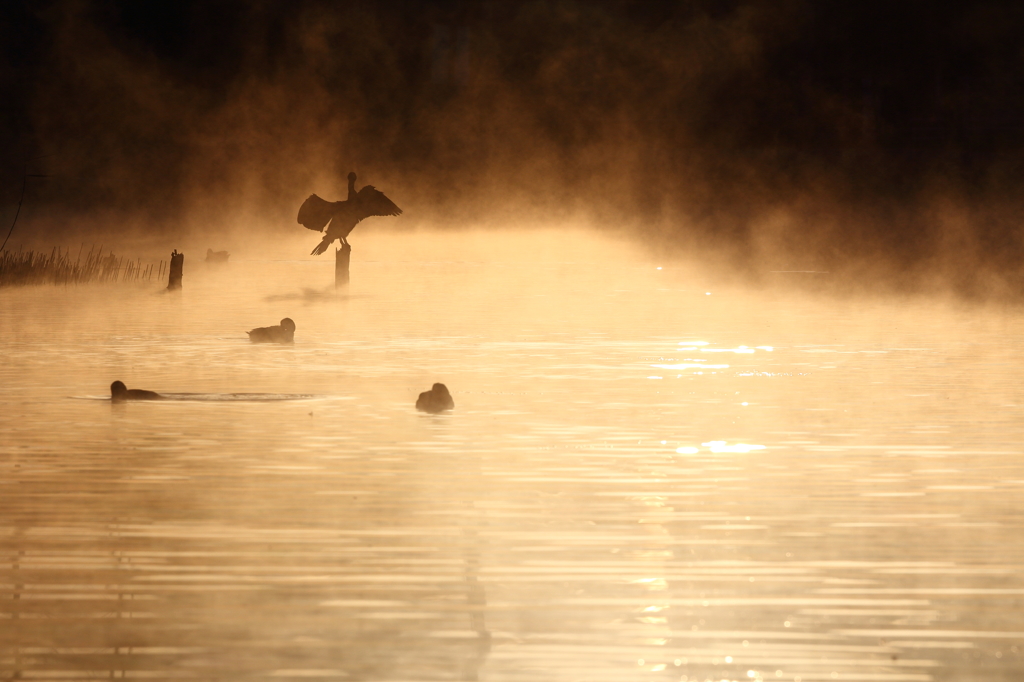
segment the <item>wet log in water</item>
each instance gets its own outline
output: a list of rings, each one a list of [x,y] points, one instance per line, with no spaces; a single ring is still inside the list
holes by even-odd
[[[348,243],[341,245],[341,248],[336,250],[336,257],[335,280],[336,288],[349,284],[349,268],[351,251],[351,247]]]
[[[181,283],[183,271],[183,267],[184,255],[174,250],[171,255],[169,267],[169,275],[168,290],[180,289],[182,285]]]

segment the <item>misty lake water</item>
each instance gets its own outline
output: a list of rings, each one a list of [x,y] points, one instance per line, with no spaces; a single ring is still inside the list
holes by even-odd
[[[857,299],[802,291],[777,276],[757,289],[718,285],[683,267],[637,259],[549,257],[528,262],[486,254],[455,260],[377,257],[360,239],[353,254],[351,285],[335,293],[332,258],[281,261],[238,258],[217,269],[187,258],[182,292],[164,293],[160,283],[0,289],[0,679],[76,679],[660,680],[1024,680],[1024,490],[1022,312],[927,299]],[[206,395],[202,400],[112,404],[106,399],[115,378],[134,388]],[[288,317],[298,324],[293,346],[251,345],[243,331]],[[433,416],[414,410],[415,397],[437,380],[448,384],[457,407]],[[218,400],[232,393],[297,395],[295,400]]]

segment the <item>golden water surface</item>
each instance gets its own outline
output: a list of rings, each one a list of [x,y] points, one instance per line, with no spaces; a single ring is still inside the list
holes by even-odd
[[[686,682],[712,680],[1024,680],[1024,367],[1019,352],[1024,316],[1020,311],[916,299],[863,299],[807,292],[771,277],[759,288],[721,286],[685,268],[642,259],[512,258],[487,250],[455,260],[367,255],[356,245],[349,288],[334,292],[331,254],[316,260],[235,259],[219,269],[188,259],[182,292],[164,293],[158,284],[0,289],[0,679],[73,679],[634,680]],[[198,395],[186,400],[110,404],[108,386],[116,378],[133,388]],[[250,345],[244,330],[274,324],[287,315],[298,325],[294,346]],[[457,407],[432,416],[414,410],[416,396],[438,380],[449,386]],[[239,392],[294,400],[232,399]]]

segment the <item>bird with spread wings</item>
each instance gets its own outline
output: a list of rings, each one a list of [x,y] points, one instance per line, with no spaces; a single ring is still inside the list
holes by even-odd
[[[348,197],[346,201],[329,202],[314,194],[310,195],[299,209],[297,220],[306,228],[320,232],[327,228],[322,240],[310,254],[317,255],[324,253],[335,239],[339,240],[343,247],[348,245],[346,238],[360,220],[373,216],[396,216],[402,214],[402,210],[380,191],[368,184],[356,193],[355,189],[356,173],[348,173]]]

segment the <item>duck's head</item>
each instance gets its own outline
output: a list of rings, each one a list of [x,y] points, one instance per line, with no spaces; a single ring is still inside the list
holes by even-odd
[[[128,390],[125,384],[118,379],[111,384],[111,399],[117,401],[115,400],[123,399],[126,395]]]
[[[349,182],[353,183],[355,182],[357,177],[355,172],[350,172],[347,177]]]
[[[296,328],[295,322],[289,318],[283,318],[280,323],[281,328],[289,332],[294,332]]]
[[[432,387],[431,392],[436,394],[443,395],[449,395],[449,391],[445,385],[441,383],[434,383]]]

